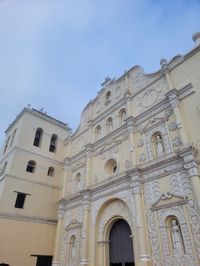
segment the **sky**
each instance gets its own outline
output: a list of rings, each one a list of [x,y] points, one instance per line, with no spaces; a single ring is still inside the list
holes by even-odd
[[[146,74],[159,70],[161,57],[169,60],[178,54],[184,54],[195,47],[192,38],[193,33],[200,31],[200,0],[76,0],[0,0],[0,93],[1,97],[0,108],[0,145],[2,146],[5,136],[4,132],[8,126],[16,117],[24,107],[29,104],[36,109],[44,108],[50,116],[69,124],[74,131],[78,127],[81,111],[90,100],[95,98],[105,77],[118,78],[127,70],[135,65],[142,65]]]

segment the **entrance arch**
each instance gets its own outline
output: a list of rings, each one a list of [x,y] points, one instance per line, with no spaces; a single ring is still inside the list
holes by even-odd
[[[117,219],[119,220],[115,221],[111,228],[109,236],[109,243],[110,241],[109,250],[109,261],[110,261],[109,265],[112,266],[133,266],[135,265],[134,260],[133,247],[131,235],[131,230],[127,222],[122,219]]]

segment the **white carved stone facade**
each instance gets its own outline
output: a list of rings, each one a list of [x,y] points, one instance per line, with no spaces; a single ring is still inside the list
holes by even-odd
[[[176,57],[169,62],[164,59],[161,60],[161,69],[153,74],[145,74],[141,67],[135,66],[118,79],[106,79],[96,98],[88,103],[81,115],[80,125],[74,134],[68,133],[62,141],[62,155],[59,161],[63,168],[59,194],[57,232],[55,238],[54,253],[52,265],[63,266],[110,266],[110,232],[116,222],[120,220],[125,220],[131,231],[130,237],[132,242],[135,266],[186,266],[190,265],[195,266],[200,265],[200,212],[199,145],[200,119],[199,115],[200,97],[200,46],[197,46],[183,57]],[[1,161],[2,166],[5,161],[5,155]],[[1,179],[6,179],[2,174]]]

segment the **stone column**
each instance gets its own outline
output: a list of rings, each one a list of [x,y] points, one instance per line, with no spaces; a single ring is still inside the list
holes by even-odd
[[[150,258],[148,246],[149,246],[148,243],[147,230],[145,226],[145,213],[143,204],[143,200],[141,186],[139,173],[137,172],[132,175],[131,180],[131,186],[134,199],[135,203],[136,213],[136,221],[137,231],[138,241],[137,243],[139,251],[139,260],[137,264],[139,266],[148,266],[152,265]]]
[[[189,176],[191,180],[194,193],[194,196],[197,201],[199,208],[200,206],[200,177],[198,163],[195,157],[195,151],[191,145],[180,151],[179,152],[180,155],[183,159],[184,163],[184,167],[187,171],[188,175]]]
[[[89,143],[91,143],[93,141],[92,136],[92,122],[90,119],[88,122],[88,135]]]
[[[133,120],[130,116],[126,121],[128,126],[129,138],[130,147],[128,148],[130,151],[130,161],[133,165],[134,167],[137,163],[137,158],[136,143],[135,145],[136,141],[135,138],[136,128]]]
[[[109,240],[107,241],[98,241],[98,258],[97,265],[100,266],[108,266],[109,258],[109,246],[110,242]]]
[[[174,89],[172,90],[165,95],[168,97],[170,104],[173,109],[176,121],[180,136],[183,145],[184,145],[188,143],[188,139],[184,128],[183,125],[182,119],[181,117],[179,105],[179,101],[177,95],[177,91],[178,90]]]
[[[66,193],[67,187],[67,179],[70,173],[70,165],[69,158],[66,158],[64,164],[64,175],[63,182],[62,193],[61,198],[65,198],[67,195],[67,191]]]
[[[86,147],[86,164],[85,179],[85,188],[86,188],[91,185],[91,179],[92,163],[92,145],[90,144],[89,143]]]
[[[82,230],[81,239],[81,253],[80,264],[84,266],[89,265],[89,227],[90,209],[90,205],[88,192],[87,191],[83,192],[84,193],[83,198],[82,204],[83,218]]]
[[[163,58],[164,59],[161,59],[160,63],[163,74],[164,73],[168,86],[168,91],[170,91],[174,88],[172,79],[170,73],[170,69],[169,71],[167,60]]]
[[[64,206],[65,202],[64,200],[60,200],[58,210],[58,221],[56,231],[55,243],[54,248],[54,252],[52,266],[59,266],[60,264],[60,253],[61,239],[63,226],[64,210]]]
[[[129,90],[127,90],[124,95],[125,95],[125,96],[127,103],[127,117],[132,116],[133,115],[133,111],[131,101],[131,94]]]

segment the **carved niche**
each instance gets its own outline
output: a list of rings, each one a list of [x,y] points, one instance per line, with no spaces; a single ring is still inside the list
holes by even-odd
[[[158,217],[160,232],[162,244],[162,248],[164,256],[165,265],[167,266],[171,266],[175,265],[180,266],[185,266],[189,265],[194,266],[196,265],[194,258],[194,255],[192,251],[191,241],[190,239],[189,232],[184,213],[183,205],[178,205],[180,206],[175,206],[170,208],[162,209],[161,208],[158,212]],[[181,232],[182,236],[181,237],[183,242],[184,248],[184,252],[179,251],[178,253],[176,252],[170,252],[169,244],[170,245],[169,241],[172,239],[168,237],[167,232],[168,229],[165,222],[168,217],[172,216],[170,217],[176,217],[178,220],[180,224]]]
[[[145,133],[146,145],[147,152],[148,158],[149,160],[153,160],[155,157],[155,153],[153,149],[152,136],[157,133],[159,133],[162,137],[162,142],[163,148],[166,154],[167,153],[171,152],[172,149],[171,148],[170,142],[168,134],[166,127],[164,123],[163,123],[158,126],[154,127]]]

